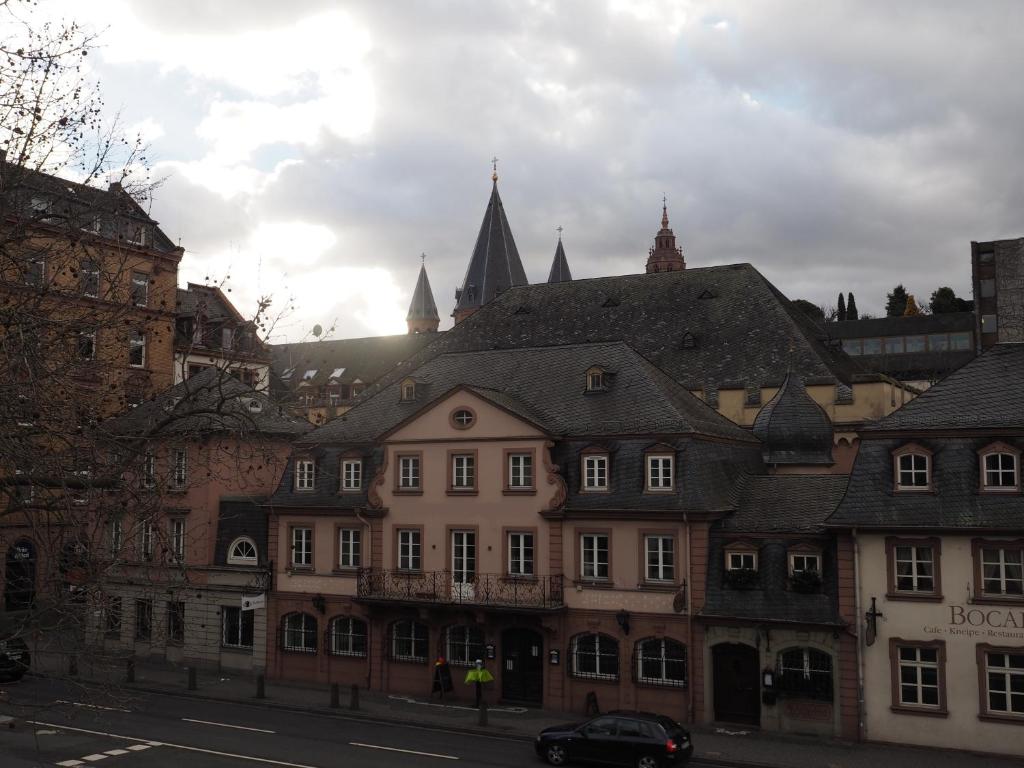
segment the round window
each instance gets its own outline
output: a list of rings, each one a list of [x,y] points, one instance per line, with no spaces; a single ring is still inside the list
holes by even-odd
[[[465,409],[457,409],[452,415],[452,422],[457,428],[464,429],[469,428],[475,420],[475,416],[472,411]]]

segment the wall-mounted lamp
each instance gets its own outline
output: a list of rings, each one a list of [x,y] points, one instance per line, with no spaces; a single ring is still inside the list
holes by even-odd
[[[865,637],[865,644],[869,646],[873,645],[875,641],[877,632],[877,620],[885,614],[876,610],[876,597],[871,597],[871,609],[865,613],[865,622],[866,626]]]
[[[628,636],[630,629],[630,613],[624,609],[622,609],[616,613],[616,619],[617,623],[624,635]]]

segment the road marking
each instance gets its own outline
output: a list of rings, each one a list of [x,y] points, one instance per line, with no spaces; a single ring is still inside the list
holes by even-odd
[[[275,731],[265,729],[250,727],[208,721],[189,718],[181,718],[183,721],[202,724],[244,730],[271,734],[275,734]]]
[[[132,741],[142,742],[150,746],[162,746],[218,756],[245,760],[288,768],[319,768],[316,766],[279,761],[271,759],[225,752],[165,742],[156,742],[141,738],[106,732],[99,731],[40,721],[25,721],[33,725],[40,725],[70,731]]]
[[[61,766],[63,768],[75,768],[84,764],[82,761],[76,760],[67,760],[60,762],[56,763],[57,766]]]
[[[67,704],[79,707],[108,711],[112,711],[124,713],[130,713],[130,710],[119,708],[109,707],[86,703],[63,700],[58,700],[56,704]]]
[[[94,762],[105,759],[108,755],[98,753],[96,754],[88,755],[83,757],[82,760],[90,762]]]
[[[126,750],[122,749],[111,749],[113,750],[108,750],[104,753],[110,756],[118,756],[128,754],[130,753]]]
[[[349,745],[359,747],[395,752],[443,759],[456,760],[461,760],[456,756],[425,752],[370,744],[354,742],[350,742]]]
[[[145,750],[151,748],[151,745],[147,744],[137,744],[133,745],[130,745],[126,747],[127,750],[134,751],[140,751]]]

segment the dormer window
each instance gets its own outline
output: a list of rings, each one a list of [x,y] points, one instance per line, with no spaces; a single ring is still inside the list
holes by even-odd
[[[980,452],[980,459],[981,491],[986,492],[1016,492],[1020,490],[1019,479],[1019,464],[1020,451],[1012,446],[1002,443],[996,443],[988,446]]]
[[[258,561],[258,554],[256,546],[253,540],[247,537],[239,537],[229,546],[227,558],[228,564],[237,565],[256,565]]]
[[[911,444],[902,447],[893,453],[894,462],[895,490],[899,492],[926,492],[932,490],[931,469],[932,454],[929,450],[917,445]]]
[[[302,377],[302,382],[308,382],[312,380],[316,375],[319,369],[310,369],[305,371]]]
[[[604,453],[592,453],[584,455],[582,463],[583,476],[582,491],[608,491],[608,455]]]
[[[602,391],[606,389],[606,379],[605,370],[595,367],[588,370],[586,376],[586,390],[589,392],[598,391]]]
[[[672,491],[674,486],[674,458],[672,454],[647,454],[646,459],[646,487],[649,492],[661,492]]]
[[[315,487],[315,462],[310,459],[301,459],[296,461],[295,466],[295,489],[298,491],[312,491]]]
[[[342,462],[342,491],[357,491],[361,489],[362,469],[362,459],[344,459]]]
[[[416,400],[416,382],[410,379],[406,379],[401,384],[401,399],[404,403]]]
[[[750,550],[734,550],[726,552],[726,568],[731,571],[736,570],[742,570],[757,571],[757,552]]]

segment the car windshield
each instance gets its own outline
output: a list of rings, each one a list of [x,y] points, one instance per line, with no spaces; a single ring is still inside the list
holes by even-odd
[[[684,730],[680,724],[665,716],[657,716],[657,722],[668,731],[671,732]]]

